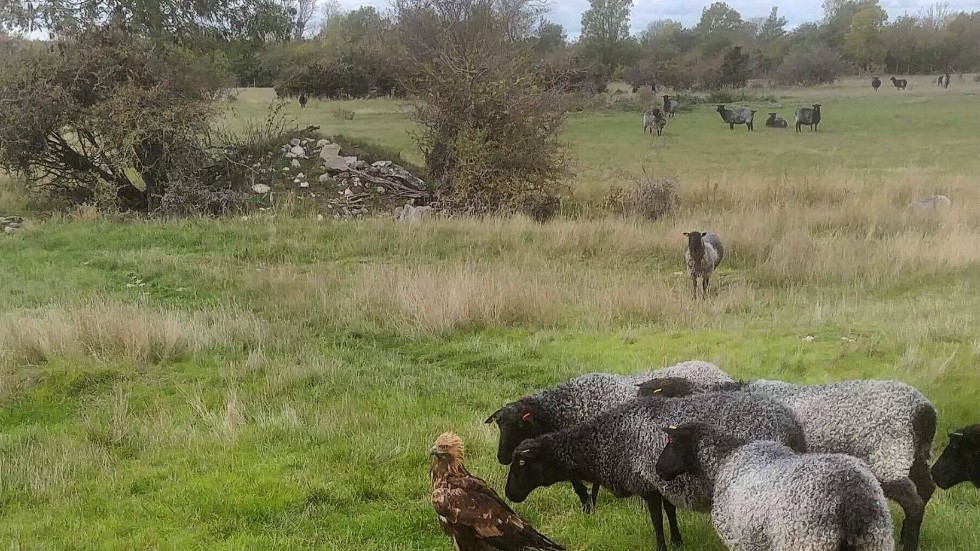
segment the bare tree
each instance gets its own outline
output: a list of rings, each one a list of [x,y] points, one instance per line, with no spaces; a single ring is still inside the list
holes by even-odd
[[[928,28],[935,29],[941,29],[945,27],[953,17],[953,13],[948,2],[935,2],[926,8],[923,12],[922,20],[924,25]]]
[[[283,0],[283,4],[292,16],[292,24],[293,38],[296,40],[302,40],[306,35],[309,26],[317,7],[317,0]]]

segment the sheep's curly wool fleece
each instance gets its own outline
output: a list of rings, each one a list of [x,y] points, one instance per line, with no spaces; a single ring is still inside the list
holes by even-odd
[[[750,384],[744,390],[766,394],[794,410],[804,430],[808,449],[812,452],[826,452],[845,453],[866,461],[877,478],[883,482],[907,478],[917,454],[928,456],[934,434],[915,435],[916,416],[936,411],[923,393],[908,385],[897,381],[858,380],[806,386],[776,381],[760,380]]]
[[[867,466],[859,460],[842,454],[797,454],[776,442],[758,441],[740,447],[722,460],[716,474],[712,520],[719,535],[729,548],[747,551],[768,551],[774,549],[811,550],[839,550],[845,541],[854,549],[865,551],[890,551],[894,549],[891,519],[883,492]]]
[[[681,398],[640,398],[574,428],[538,438],[543,445],[552,447],[558,460],[566,466],[573,465],[589,475],[588,479],[601,484],[620,498],[633,495],[646,496],[657,490],[678,507],[706,511],[711,507],[711,485],[705,477],[686,476],[667,483],[656,474],[655,465],[667,441],[667,437],[662,428],[698,421],[745,440],[769,439],[785,443],[798,450],[805,447],[801,428],[790,410],[776,401],[763,396],[737,392],[698,394]]]

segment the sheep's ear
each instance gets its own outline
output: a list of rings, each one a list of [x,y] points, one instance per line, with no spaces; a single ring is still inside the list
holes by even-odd
[[[950,441],[959,441],[964,437],[964,433],[955,432],[954,433],[950,433],[949,436]]]
[[[532,413],[530,411],[526,411],[522,414],[521,419],[522,421],[526,422],[530,421],[532,417]]]
[[[690,236],[690,232],[684,232],[683,234],[684,236],[688,236],[688,237]]]
[[[519,457],[531,459],[538,457],[538,450],[534,447],[528,447],[516,453]]]
[[[493,413],[485,420],[485,424],[490,424],[494,423],[501,412],[503,408],[502,408],[500,409],[499,409]]]

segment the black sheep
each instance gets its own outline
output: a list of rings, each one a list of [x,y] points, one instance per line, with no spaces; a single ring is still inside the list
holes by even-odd
[[[298,100],[301,107],[301,108],[305,108],[308,102],[308,99],[305,93],[301,93]]]
[[[980,424],[965,427],[951,434],[949,443],[938,460],[932,468],[931,473],[934,481],[940,488],[947,489],[964,482],[972,482],[976,488],[980,488]]]
[[[896,89],[900,91],[904,91],[907,87],[908,81],[905,79],[896,79],[893,75],[890,79]]]
[[[801,133],[801,127],[804,125],[808,125],[812,131],[816,131],[821,119],[821,104],[813,104],[812,108],[799,108],[796,112],[796,131]]]
[[[872,79],[871,84],[874,90],[874,91],[878,91],[879,88],[881,84],[881,81],[879,77],[873,75]]]

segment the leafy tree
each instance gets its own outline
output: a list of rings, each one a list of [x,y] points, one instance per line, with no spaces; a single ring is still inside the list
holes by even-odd
[[[625,43],[629,36],[629,21],[633,0],[590,0],[590,8],[582,15],[582,27],[581,42],[591,57],[610,70],[621,63]]]
[[[744,23],[739,12],[723,2],[715,2],[702,10],[702,16],[694,30],[695,32],[703,37],[707,37],[714,33],[728,31],[737,31]]]
[[[801,43],[792,49],[783,63],[776,72],[776,78],[781,84],[807,86],[834,82],[845,70],[846,66],[840,54],[823,44],[813,44]]]
[[[876,4],[868,4],[855,14],[851,20],[850,27],[845,36],[844,45],[844,51],[846,55],[866,71],[872,64],[883,62],[886,52],[882,36],[882,31],[887,15],[881,7]]]
[[[727,51],[724,56],[720,71],[718,82],[720,86],[740,87],[744,87],[749,77],[749,67],[750,55],[742,52],[741,46],[736,46]]]
[[[565,49],[567,46],[567,38],[564,29],[561,25],[544,20],[539,23],[536,33],[536,41],[534,47],[535,51],[542,53],[550,53]]]
[[[129,34],[185,44],[199,45],[216,40],[226,41],[238,38],[262,40],[284,40],[288,38],[293,25],[288,7],[275,0],[6,0],[0,6],[0,29],[32,31],[47,30],[54,38],[78,36],[87,30],[112,21],[123,28]]]
[[[786,33],[785,28],[788,22],[786,18],[778,14],[778,7],[773,6],[769,15],[759,25],[757,33],[757,37],[762,44],[767,44],[778,39],[783,37]]]
[[[173,45],[153,44],[147,39],[131,38],[124,28],[94,27],[66,44],[25,53],[0,70],[0,163],[0,168],[25,178],[31,190],[63,204],[110,203],[119,209],[146,212],[157,210],[175,185],[214,184],[213,175],[205,174],[214,163],[205,140],[212,123],[214,91],[224,84],[213,77],[221,72],[207,66],[215,61]]]

